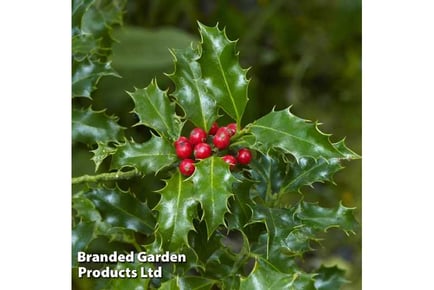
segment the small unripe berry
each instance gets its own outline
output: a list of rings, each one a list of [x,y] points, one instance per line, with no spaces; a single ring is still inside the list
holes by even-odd
[[[230,136],[226,127],[222,127],[218,129],[213,139],[213,144],[219,149],[224,149],[229,146],[230,142]]]
[[[217,131],[219,128],[218,123],[216,122],[214,122],[211,127],[209,131],[209,135],[215,135]]]
[[[231,123],[226,126],[230,131],[230,136],[236,135],[235,134],[237,131],[237,124],[235,123]]]
[[[250,163],[252,155],[250,150],[246,148],[243,148],[239,150],[237,154],[237,161],[241,164],[246,165]]]
[[[194,161],[191,159],[185,159],[180,162],[179,167],[181,174],[185,175],[186,176],[190,176],[194,173],[195,169]]]
[[[180,159],[184,159],[188,158],[192,155],[193,151],[193,148],[191,144],[186,142],[180,142],[182,143],[178,143],[175,148],[176,152],[176,154]]]
[[[201,143],[206,141],[207,134],[206,133],[203,129],[199,128],[195,128],[191,131],[189,140],[192,145],[197,145],[195,144]]]
[[[237,163],[237,161],[235,157],[231,155],[226,155],[221,158],[224,160],[228,165],[229,163],[230,169],[231,170],[233,170],[235,166]]]
[[[212,149],[210,145],[206,143],[200,143],[194,146],[194,154],[195,158],[200,159],[208,158],[212,153]]]

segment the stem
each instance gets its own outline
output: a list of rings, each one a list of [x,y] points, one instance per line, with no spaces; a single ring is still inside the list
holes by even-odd
[[[130,179],[141,175],[139,171],[136,169],[133,170],[124,172],[119,172],[103,173],[96,175],[85,175],[77,177],[73,177],[72,180],[72,184],[77,184],[85,182],[93,182],[106,181],[110,181],[126,179]]]

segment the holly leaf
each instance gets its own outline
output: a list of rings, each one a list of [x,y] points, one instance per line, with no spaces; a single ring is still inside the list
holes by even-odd
[[[288,164],[282,161],[279,154],[269,152],[269,154],[264,154],[258,153],[256,158],[253,158],[249,165],[250,169],[249,170],[251,177],[255,182],[253,188],[255,193],[259,194],[259,195],[264,201],[268,195],[279,192],[284,184],[286,175],[288,171]]]
[[[201,65],[197,61],[200,56],[196,49],[190,48],[191,49],[179,50],[171,50],[174,58],[175,70],[171,75],[167,75],[172,79],[177,89],[172,94],[185,112],[185,118],[191,121],[196,126],[204,129],[207,133],[212,124],[218,117],[218,110],[216,102],[212,94],[212,92],[207,89],[205,81],[202,77]]]
[[[185,180],[177,170],[168,181],[167,179],[165,187],[159,190],[161,197],[160,201],[154,209],[159,212],[157,222],[158,224],[157,231],[161,236],[164,244],[171,250],[175,250],[180,248],[184,245],[188,245],[188,233],[190,230],[194,230],[193,219],[197,217],[197,197],[194,191],[193,185],[190,180]]]
[[[105,142],[116,141],[124,136],[124,128],[117,124],[118,118],[113,116],[107,116],[104,111],[94,111],[90,108],[85,109],[72,109],[72,142],[80,142],[88,144],[94,144],[98,142]]]
[[[247,70],[240,67],[238,60],[238,53],[236,50],[236,41],[230,41],[227,37],[224,30],[219,30],[217,26],[213,27],[207,27],[199,22],[199,30],[201,37],[202,53],[199,60],[202,70],[202,75],[209,91],[211,91],[219,106],[232,118],[239,124],[240,124],[248,99],[247,90],[249,82],[246,77]]]
[[[282,240],[289,235],[294,228],[299,225],[294,219],[293,214],[293,210],[287,209],[269,208],[259,204],[257,204],[252,208],[253,214],[251,223],[260,222],[264,223],[266,227],[267,233],[266,250],[266,254],[265,256],[268,260],[270,255],[273,251],[279,251],[281,247],[285,246],[287,245],[282,244]]]
[[[333,146],[348,160],[359,159],[362,157],[347,147],[345,143],[345,138],[341,140],[339,142],[333,143]]]
[[[80,62],[74,61],[72,67],[72,97],[85,97],[91,99],[91,94],[96,88],[96,86],[101,77],[106,76],[111,76],[120,77],[117,73],[112,67],[110,62],[103,62],[96,60],[91,60],[87,58]]]
[[[273,148],[278,148],[283,150],[284,152],[292,154],[298,160],[303,157],[310,157],[316,159],[321,157],[327,160],[334,158],[341,158],[345,157],[342,153],[333,146],[329,139],[329,135],[322,133],[318,128],[318,124],[299,118],[292,114],[288,108],[280,111],[273,111],[263,117],[248,125],[251,132],[256,138],[256,142],[253,148],[265,154]]]
[[[138,289],[136,290],[143,289],[148,289],[151,279],[144,279],[140,277],[141,273],[141,268],[144,268],[146,273],[146,269],[150,268],[154,268],[153,266],[147,263],[126,263],[117,263],[113,268],[118,271],[127,270],[130,274],[134,269],[138,276],[134,278],[135,277],[129,278],[121,278],[123,277],[116,278],[104,279],[107,283],[103,289]]]
[[[161,287],[158,289],[165,290],[205,290],[212,289],[212,286],[218,282],[214,280],[202,277],[194,276],[187,276],[181,277],[177,276],[172,279],[161,284]]]
[[[205,159],[196,164],[196,169],[192,177],[194,188],[203,210],[203,214],[202,218],[206,221],[208,237],[212,234],[219,225],[225,224],[224,217],[225,213],[229,211],[228,206],[228,198],[233,195],[232,190],[232,185],[236,180],[229,170],[229,165],[223,161],[220,157],[213,156]]]
[[[264,259],[259,256],[256,260],[254,268],[247,278],[241,278],[240,290],[249,290],[253,289],[270,290],[280,289],[297,290],[315,290],[313,275],[307,274],[300,272],[295,272],[291,274],[284,273],[275,268],[274,266]]]
[[[194,276],[190,276],[180,277],[178,276],[162,284],[160,289],[165,290],[205,290],[212,289],[212,286],[219,282],[217,281],[203,277]]]
[[[88,34],[77,34],[72,37],[72,52],[73,60],[79,62],[83,62],[88,56],[90,60],[91,59],[99,59],[94,57],[94,55],[102,56],[106,56],[110,54],[111,50],[102,48],[102,39],[95,39],[94,35]]]
[[[229,204],[230,212],[226,214],[227,225],[229,230],[235,229],[242,230],[247,223],[249,222],[252,215],[252,211],[251,206],[253,206],[253,203],[249,195],[250,189],[252,186],[252,182],[248,180],[244,180],[241,182],[235,182],[233,185],[233,191],[234,195],[232,199],[229,200]]]
[[[177,158],[173,145],[167,139],[152,135],[151,139],[144,143],[138,143],[126,141],[126,142],[117,147],[116,152],[113,154],[111,164],[111,169],[120,169],[127,166],[134,167],[146,175],[153,173],[157,173],[164,168],[165,168],[176,162]]]
[[[137,89],[133,92],[128,92],[135,104],[134,112],[139,118],[139,122],[135,125],[141,124],[153,129],[161,136],[173,141],[179,136],[182,128],[182,123],[179,118],[175,113],[175,104],[170,101],[166,92],[159,89],[155,79],[149,84],[149,86],[143,89]]]
[[[95,207],[99,212],[102,218],[102,222],[106,223],[110,226],[124,228],[145,234],[151,234],[154,230],[155,224],[155,220],[150,210],[145,203],[143,203],[136,198],[130,193],[121,191],[117,189],[112,189],[96,188],[84,193],[84,196],[90,200],[95,206]]]
[[[295,216],[304,224],[315,229],[327,231],[328,228],[334,227],[339,228],[347,234],[351,233],[355,234],[356,229],[357,231],[358,223],[353,214],[353,210],[356,208],[350,208],[343,206],[341,202],[338,207],[334,208],[325,208],[320,206],[315,203],[311,203],[302,201],[298,205],[295,212]]]
[[[91,152],[95,155],[90,159],[93,160],[95,164],[95,172],[98,171],[99,167],[105,159],[109,156],[114,154],[117,150],[118,149],[112,147],[106,143],[102,142],[97,142],[97,147],[95,150],[91,150]]]
[[[119,77],[112,67],[108,57],[111,55],[111,46],[112,42],[111,33],[113,26],[122,24],[122,10],[126,3],[126,0],[117,0],[113,1],[103,0],[85,1],[75,0],[72,4],[72,54],[73,58],[72,65],[72,97],[82,97],[91,98],[91,94],[95,89],[101,77],[109,75]]]
[[[82,221],[90,222],[97,222],[101,221],[102,218],[100,214],[93,203],[88,199],[85,197],[80,193],[76,194],[78,195],[73,196],[72,201],[72,207],[76,212],[76,216],[80,217]]]
[[[88,245],[95,237],[94,233],[95,227],[95,223],[93,222],[79,222],[72,230],[72,264],[75,265],[77,264],[77,253],[86,249]]]
[[[321,266],[316,272],[319,273],[315,277],[315,286],[317,290],[336,290],[340,289],[344,284],[349,282],[345,278],[345,271],[340,269],[336,266],[330,267]]]
[[[334,158],[328,160],[328,161],[322,158],[315,160],[313,158],[309,158],[301,157],[298,162],[293,162],[289,170],[281,187],[281,192],[299,192],[302,186],[310,186],[316,182],[330,182],[334,183],[333,179],[333,175],[344,168],[340,163],[340,159]]]

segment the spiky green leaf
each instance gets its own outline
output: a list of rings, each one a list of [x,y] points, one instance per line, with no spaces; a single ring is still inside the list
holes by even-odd
[[[255,143],[254,148],[266,154],[271,148],[278,148],[295,156],[298,160],[303,157],[310,157],[316,159],[321,157],[325,159],[337,158],[341,158],[345,157],[342,153],[335,148],[329,139],[329,135],[322,133],[318,128],[317,124],[297,117],[290,112],[288,108],[283,110],[271,112],[249,125],[250,131],[256,138],[257,143]]]
[[[194,188],[203,209],[203,219],[206,221],[208,238],[218,226],[225,223],[224,218],[225,215],[228,210],[228,198],[233,195],[232,190],[232,185],[236,180],[234,176],[230,172],[228,164],[219,157],[212,156],[197,163],[195,172],[192,177]]]
[[[141,290],[148,289],[151,279],[147,278],[141,278],[140,275],[143,267],[145,273],[147,273],[147,269],[155,267],[147,263],[122,263],[118,262],[113,268],[117,270],[117,271],[126,270],[131,274],[134,269],[138,276],[134,278],[122,278],[122,277],[106,279],[106,284],[104,289],[122,289]]]
[[[94,154],[91,160],[93,160],[95,164],[95,172],[98,171],[99,167],[102,163],[108,156],[112,155],[116,152],[117,148],[114,148],[104,142],[97,142],[97,149],[90,151]]]
[[[177,277],[163,283],[159,289],[164,290],[207,290],[212,288],[212,286],[218,282],[214,280],[203,277],[193,276],[187,276],[181,277],[177,276]]]
[[[319,273],[315,277],[315,286],[317,290],[336,290],[340,289],[344,284],[349,282],[345,278],[345,271],[340,269],[336,266],[330,267],[321,266],[316,272]]]
[[[106,142],[119,140],[124,134],[124,128],[117,123],[118,118],[111,116],[107,116],[104,111],[95,111],[90,108],[85,109],[72,109],[72,139],[73,143],[78,142],[82,142],[88,144],[94,144],[98,142]]]
[[[330,159],[327,161],[322,158],[315,160],[312,158],[303,158],[305,157],[299,159],[299,162],[293,162],[286,176],[281,188],[281,192],[293,192],[300,191],[302,186],[311,185],[316,182],[333,182],[333,175],[337,172],[344,168],[340,163],[340,159],[334,158]]]
[[[358,223],[353,214],[354,208],[350,208],[343,206],[341,202],[336,208],[326,208],[322,207],[315,203],[311,203],[302,201],[298,205],[295,212],[296,217],[301,220],[303,224],[318,230],[327,230],[328,228],[335,227],[339,228],[346,232],[347,234],[352,233],[354,234],[358,227]]]
[[[81,222],[75,226],[72,230],[72,264],[75,265],[77,264],[77,253],[86,249],[89,244],[94,238],[95,223],[93,222]]]
[[[96,188],[84,193],[84,196],[91,201],[102,216],[102,221],[113,227],[119,227],[128,229],[145,234],[150,234],[153,232],[155,225],[155,219],[147,205],[141,202],[130,193],[121,191],[116,189],[112,189]]]
[[[199,31],[201,35],[202,53],[199,62],[201,66],[203,78],[207,87],[212,93],[216,100],[218,105],[231,117],[239,124],[240,124],[248,100],[247,91],[249,81],[245,78],[247,70],[240,67],[238,60],[238,53],[236,50],[236,41],[230,41],[227,37],[224,31],[220,30],[217,26],[213,27],[209,27],[199,23]]]
[[[149,85],[149,86],[143,89],[137,89],[133,92],[128,92],[135,104],[134,113],[136,113],[139,118],[138,124],[142,124],[155,130],[160,136],[175,141],[180,134],[182,127],[182,123],[179,118],[175,113],[175,103],[170,102],[166,92],[159,89],[155,79]]]
[[[179,249],[184,245],[188,245],[188,232],[194,229],[193,223],[193,219],[197,217],[197,197],[192,184],[191,180],[185,180],[183,176],[177,170],[167,182],[164,188],[159,191],[161,198],[155,209],[159,212],[157,221],[158,225],[157,229],[157,233],[160,234],[163,240],[163,244],[171,250]]]
[[[175,69],[174,73],[169,76],[175,84],[176,88],[172,95],[177,99],[177,101],[184,111],[186,116],[185,117],[198,127],[202,128],[207,132],[218,116],[218,108],[211,91],[207,89],[205,81],[202,77],[201,65],[197,61],[200,56],[198,51],[192,48],[189,49],[181,50],[171,50],[174,57]]]
[[[92,60],[86,59],[81,62],[77,62],[73,63],[72,70],[73,68],[72,77],[72,97],[84,97],[91,98],[91,94],[96,88],[96,86],[101,77],[106,76],[110,76],[121,77],[113,69],[110,62],[103,62]]]
[[[153,135],[150,140],[144,143],[136,143],[132,141],[127,141],[119,146],[117,148],[116,152],[112,155],[111,169],[119,169],[127,166],[136,168],[140,171],[145,174],[157,173],[162,169],[167,167],[174,163],[177,159],[174,147],[167,139]]]
[[[232,199],[229,200],[229,204],[230,212],[226,216],[227,224],[229,230],[235,229],[242,230],[245,225],[249,222],[252,215],[252,211],[251,206],[253,206],[253,202],[249,195],[250,189],[252,186],[252,182],[248,180],[244,180],[241,182],[235,182],[233,185],[233,191],[234,195]]]
[[[247,278],[241,278],[240,290],[274,290],[278,289],[299,290],[315,290],[313,275],[306,274],[301,272],[295,272],[291,274],[284,273],[275,268],[275,267],[263,258],[258,257],[253,270]]]
[[[266,258],[268,259],[271,252],[281,250],[279,249],[287,245],[282,244],[282,240],[290,234],[299,223],[295,219],[294,221],[293,210],[287,209],[269,208],[258,204],[253,207],[253,211],[252,222],[263,222],[265,225],[267,230],[266,253]]]
[[[271,152],[268,154],[262,154],[258,153],[256,158],[252,159],[251,163],[249,165],[252,178],[255,182],[253,189],[256,195],[257,193],[264,201],[266,198],[266,196],[272,194],[280,192],[281,188],[285,181],[285,179],[288,169],[288,164],[284,162],[279,154],[270,154]]]

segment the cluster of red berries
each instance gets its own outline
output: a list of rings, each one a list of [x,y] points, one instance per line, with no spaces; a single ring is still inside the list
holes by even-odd
[[[236,123],[231,123],[224,127],[219,127],[215,121],[207,134],[202,128],[194,128],[191,132],[189,138],[182,136],[177,139],[174,143],[176,151],[176,154],[181,160],[179,167],[181,173],[186,176],[191,176],[195,170],[194,160],[190,158],[193,156],[195,160],[205,159],[211,156],[213,152],[213,148],[211,144],[211,140],[216,152],[219,150],[223,150],[229,147],[231,137],[236,134],[237,127]],[[235,156],[229,154],[222,156],[223,160],[230,165],[231,171],[238,164],[246,165],[250,163],[252,155],[249,149],[245,148],[240,148]]]

